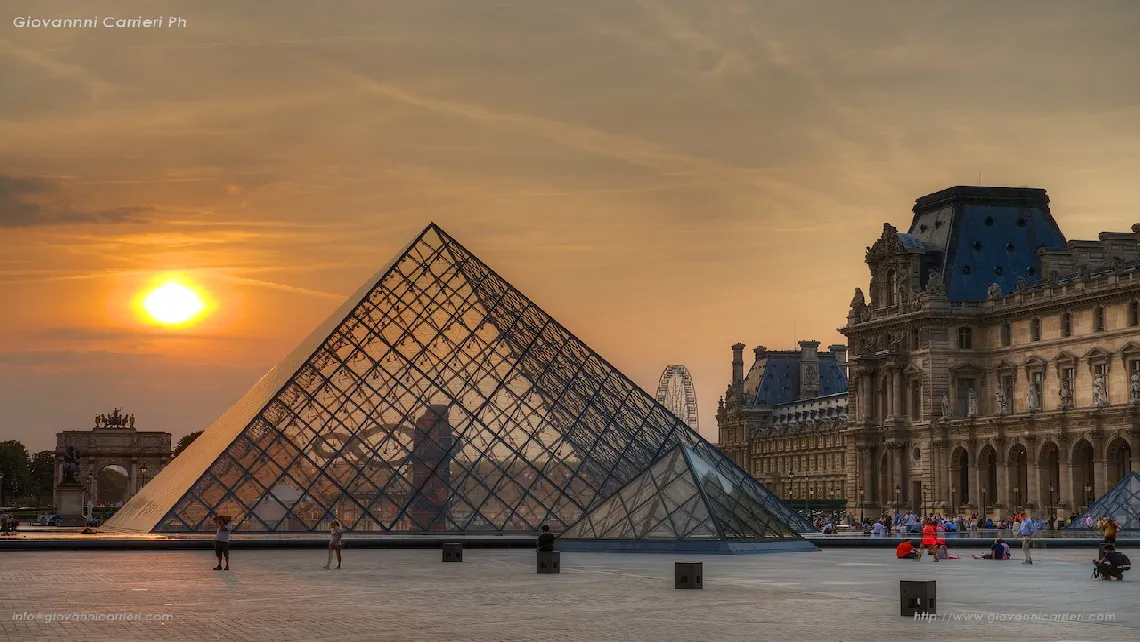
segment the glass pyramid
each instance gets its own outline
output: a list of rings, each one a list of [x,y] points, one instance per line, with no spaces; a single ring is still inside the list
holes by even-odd
[[[706,444],[698,442],[678,445],[614,495],[607,499],[562,534],[560,540],[741,540],[798,539],[797,530],[811,529],[803,520],[757,482],[731,463],[720,453]]]
[[[1087,518],[1091,518],[1092,523],[1103,517],[1111,518],[1124,530],[1140,530],[1140,475],[1136,472],[1130,472],[1080,515],[1066,530],[1082,530],[1086,529]]]
[[[231,515],[239,532],[323,532],[335,518],[354,531],[386,533],[532,533],[544,523],[557,532],[572,524],[684,441],[719,457],[715,468],[735,467],[702,438],[433,223],[371,279],[105,524],[106,529],[140,532],[210,532],[212,514]]]

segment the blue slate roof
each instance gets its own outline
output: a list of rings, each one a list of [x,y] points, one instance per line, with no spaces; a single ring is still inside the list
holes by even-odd
[[[947,285],[947,295],[951,301],[974,301],[986,299],[989,285],[998,282],[1003,295],[1013,292],[1019,276],[1030,283],[1042,278],[1038,253],[1039,248],[1066,249],[1066,239],[1050,213],[1045,190],[1025,188],[966,187],[959,186],[922,197],[916,201],[911,227],[907,235],[899,235],[904,244],[919,242],[943,254],[941,274]]]
[[[776,405],[795,401],[798,395],[800,379],[800,352],[786,352],[784,353],[770,353],[766,360],[763,373],[753,403],[764,405]],[[847,392],[847,380],[834,355],[827,353],[819,353],[820,387],[819,395],[824,396]]]

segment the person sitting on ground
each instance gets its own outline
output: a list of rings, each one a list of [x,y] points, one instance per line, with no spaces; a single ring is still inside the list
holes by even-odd
[[[1093,577],[1099,577],[1099,579],[1109,581],[1113,579],[1123,581],[1123,572],[1130,569],[1130,561],[1126,555],[1115,550],[1114,544],[1106,544],[1104,547],[1104,552],[1102,557],[1094,563],[1095,567]]]
[[[887,536],[887,528],[882,521],[875,522],[872,528],[872,536]]]
[[[917,542],[913,543],[908,540],[903,540],[896,548],[896,557],[899,559],[919,559],[921,556],[921,549],[916,547]]]
[[[554,548],[555,536],[551,533],[548,525],[543,525],[541,534],[537,537],[537,550],[540,552],[553,552]]]
[[[943,540],[937,548],[937,559],[943,559],[956,560],[961,557],[949,554],[947,544]]]
[[[972,557],[975,559],[1000,560],[1005,560],[1009,558],[1009,548],[1002,538],[998,537],[991,546],[991,552],[983,555],[974,554]]]

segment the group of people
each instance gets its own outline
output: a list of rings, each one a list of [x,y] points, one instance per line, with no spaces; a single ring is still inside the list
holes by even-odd
[[[14,534],[17,530],[20,523],[19,519],[15,515],[11,515],[4,511],[0,510],[0,535]]]

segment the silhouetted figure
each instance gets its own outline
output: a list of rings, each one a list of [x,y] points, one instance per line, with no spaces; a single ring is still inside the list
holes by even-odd
[[[553,552],[554,548],[555,536],[551,533],[548,525],[542,525],[542,532],[537,539],[537,550],[540,552]]]

